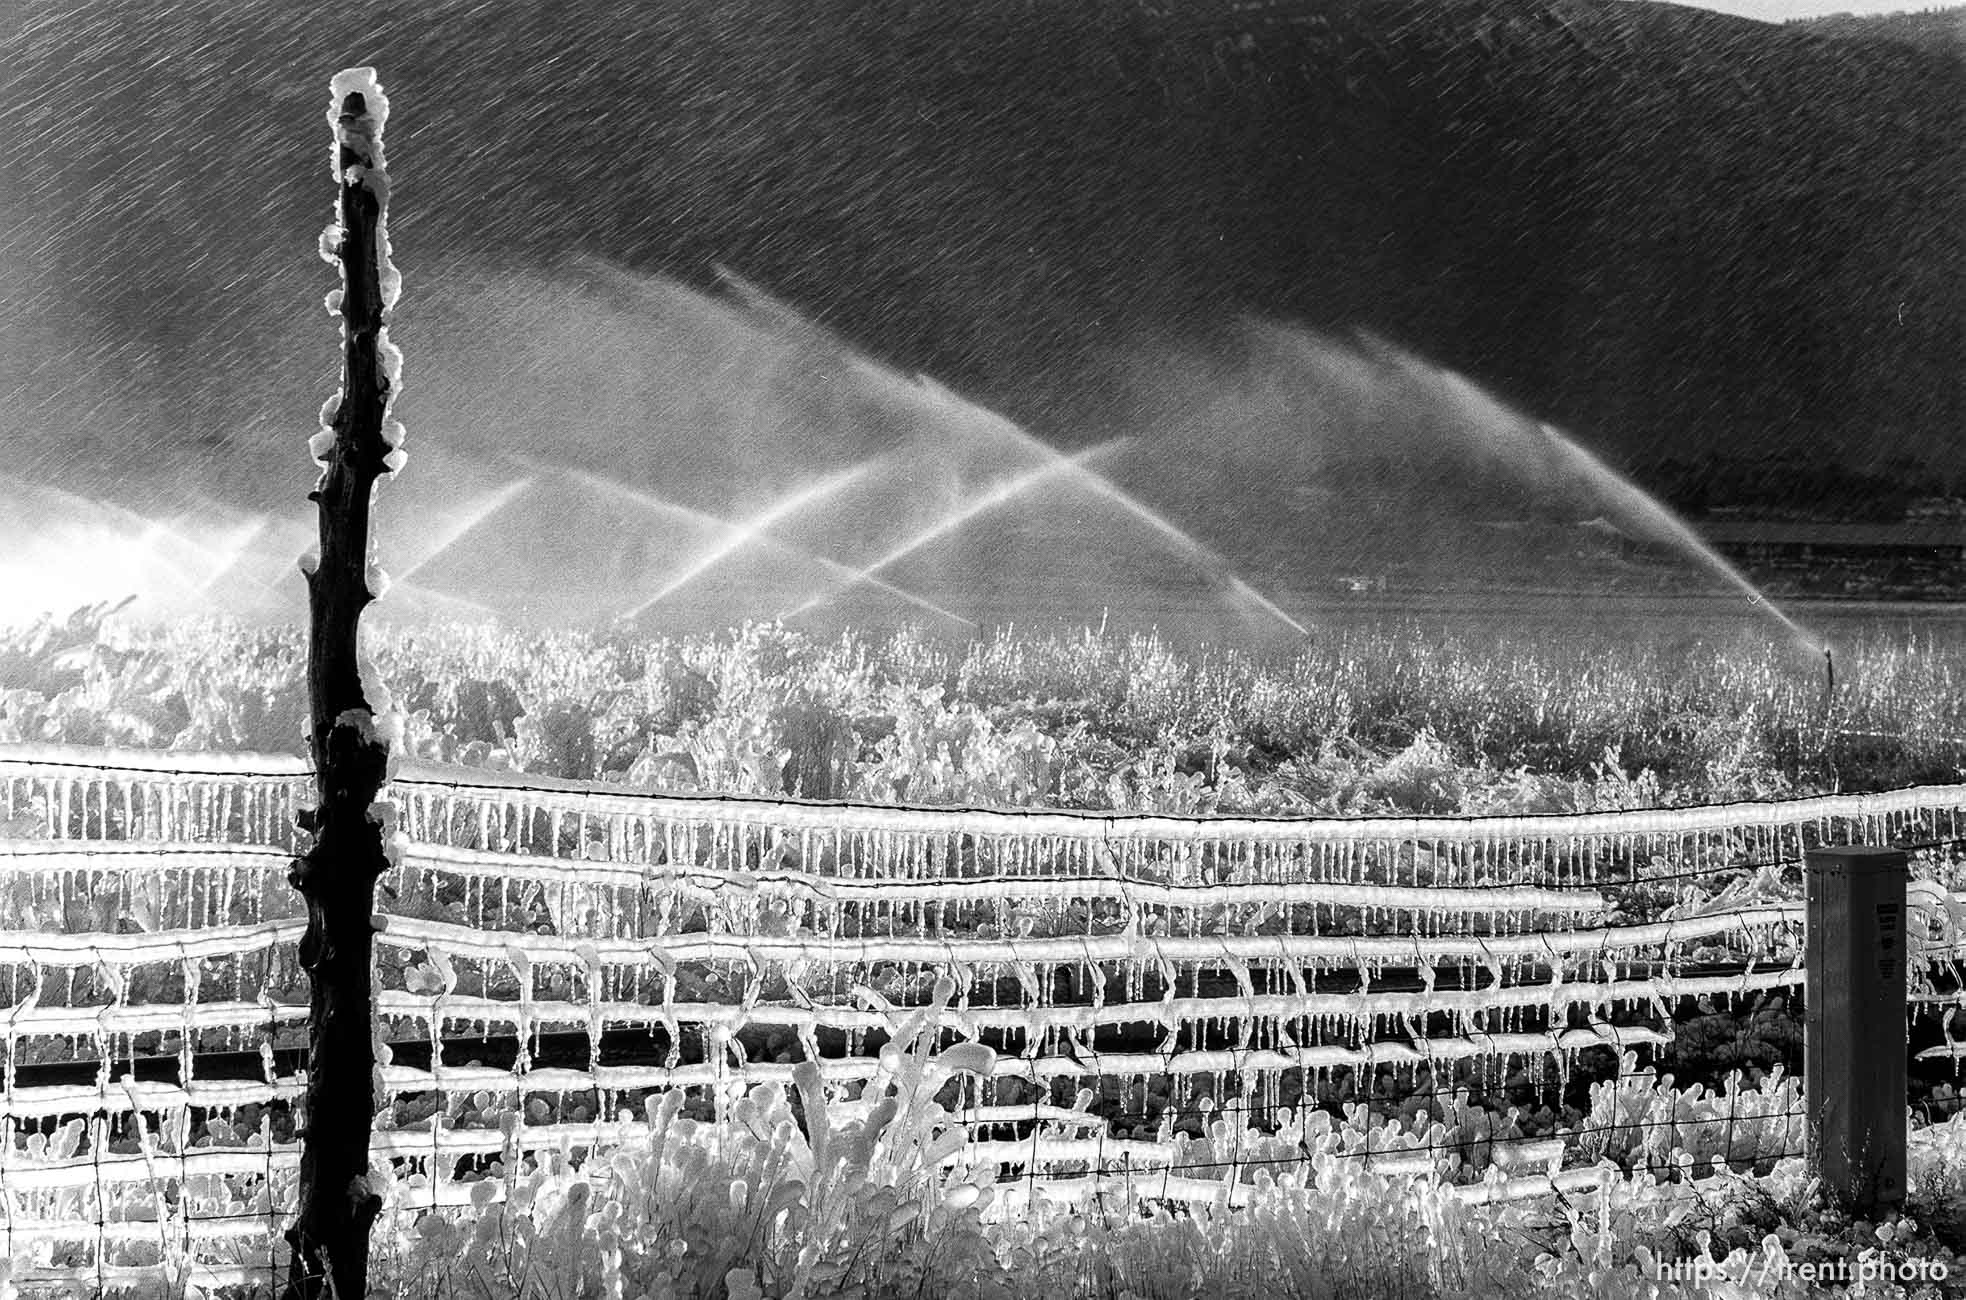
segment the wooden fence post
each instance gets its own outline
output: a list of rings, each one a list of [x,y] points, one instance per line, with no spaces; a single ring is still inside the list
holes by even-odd
[[[321,239],[322,256],[340,262],[344,365],[341,398],[323,410],[323,429],[309,446],[324,471],[310,498],[318,503],[319,552],[302,561],[309,592],[310,745],[317,776],[318,806],[299,819],[313,841],[289,875],[309,912],[299,958],[311,977],[308,1070],[302,1119],[299,1207],[287,1237],[293,1250],[285,1293],[287,1300],[365,1296],[369,1235],[381,1202],[369,1185],[369,1146],[376,1105],[371,966],[374,883],[388,867],[382,831],[372,808],[386,779],[390,747],[376,726],[382,691],[362,678],[358,621],[369,600],[369,524],[374,484],[402,463],[392,426],[385,425],[397,368],[384,323],[397,286],[382,221],[388,192],[380,139],[388,107],[370,68],[342,71],[332,80],[329,122],[334,129],[339,221]]]
[[[1810,1167],[1834,1201],[1866,1212],[1902,1203],[1906,1191],[1907,1053],[1905,1030],[1907,853],[1898,849],[1840,845],[1806,852],[1807,925],[1806,946],[1805,1090]]]

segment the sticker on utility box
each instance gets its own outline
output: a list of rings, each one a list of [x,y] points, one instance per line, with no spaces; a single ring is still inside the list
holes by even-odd
[[[1897,902],[1879,903],[1876,908],[1876,920],[1878,973],[1881,980],[1894,981],[1901,978],[1903,946],[1903,904]]]

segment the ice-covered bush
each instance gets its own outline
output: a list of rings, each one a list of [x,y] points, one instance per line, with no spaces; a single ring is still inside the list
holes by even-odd
[[[934,1052],[926,1008],[899,1020],[875,1080],[850,1099],[825,1083],[811,1062],[799,1067],[793,1093],[765,1084],[729,1101],[721,1120],[690,1119],[680,1090],[651,1101],[641,1119],[624,1122],[614,1143],[577,1164],[565,1155],[523,1161],[512,1151],[494,1172],[473,1184],[468,1213],[393,1209],[378,1232],[377,1271],[398,1296],[655,1298],[860,1295],[989,1296],[1014,1294],[981,1216],[991,1207],[994,1170],[950,1171],[944,1167],[966,1136],[937,1098],[952,1078],[991,1069],[994,1053],[974,1043]],[[428,1184],[426,1175],[393,1186],[394,1207]],[[935,1008],[946,1005],[954,986],[945,980],[936,990]]]
[[[1146,635],[1001,636],[973,643],[937,642],[910,630],[818,638],[773,624],[752,624],[722,636],[679,639],[457,625],[378,630],[371,649],[411,714],[408,741],[419,758],[684,788],[980,803],[1002,801],[1289,814],[1374,811],[1545,812],[1678,804],[1956,780],[1963,763],[1958,654],[1883,636],[1840,655],[1837,695],[1825,701],[1821,676],[1763,641],[1687,645],[1585,634],[1444,637],[1399,624],[1317,636],[1275,655],[1176,647]],[[301,712],[299,632],[209,624],[137,628],[95,612],[0,634],[0,739],[297,751]]]

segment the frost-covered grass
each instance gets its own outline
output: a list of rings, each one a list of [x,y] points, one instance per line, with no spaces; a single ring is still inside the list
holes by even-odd
[[[717,788],[862,800],[1280,813],[1561,811],[1689,803],[1954,781],[1966,759],[1960,681],[1966,678],[1966,648],[1883,638],[1844,648],[1835,699],[1826,703],[1823,674],[1785,647],[1752,639],[1692,645],[1584,633],[1427,636],[1399,627],[1314,637],[1293,653],[1186,652],[1144,636],[1003,637],[974,644],[937,642],[903,630],[819,640],[774,626],[752,626],[719,638],[649,640],[455,626],[371,633],[377,662],[410,716],[409,745],[423,758],[674,788]],[[102,630],[88,615],[0,636],[0,739],[296,751],[303,704],[300,632],[208,624]]]
[[[577,1162],[560,1156],[495,1165],[478,1176],[470,1210],[442,1213],[403,1208],[422,1180],[393,1183],[376,1244],[380,1294],[425,1300],[471,1297],[1033,1297],[1170,1300],[1192,1297],[1400,1297],[1806,1295],[1786,1266],[1845,1260],[1925,1261],[1966,1277],[1959,1208],[1966,1183],[1966,1116],[1915,1134],[1907,1211],[1872,1225],[1826,1209],[1798,1160],[1724,1162],[1705,1140],[1710,1121],[1732,1112],[1738,1151],[1752,1151],[1782,1100],[1677,1092],[1665,1085],[1600,1084],[1597,1107],[1685,1116],[1689,1142],[1660,1152],[1662,1173],[1623,1173],[1608,1164],[1598,1191],[1479,1206],[1432,1177],[1381,1174],[1354,1157],[1372,1138],[1369,1127],[1316,1112],[1261,1139],[1270,1155],[1229,1176],[1249,1189],[1249,1204],[1165,1202],[1151,1174],[1098,1201],[1028,1201],[988,1170],[938,1169],[961,1135],[936,1093],[960,1061],[930,1056],[918,1038],[873,1088],[851,1103],[827,1094],[812,1071],[801,1072],[792,1091],[756,1087],[716,1121],[687,1118],[675,1093],[655,1103],[614,1144]],[[1718,1293],[1660,1280],[1660,1266],[1705,1257],[1747,1284]],[[1934,1295],[1933,1289],[1883,1287],[1871,1295]]]

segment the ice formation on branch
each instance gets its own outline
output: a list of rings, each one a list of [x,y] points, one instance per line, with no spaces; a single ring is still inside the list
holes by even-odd
[[[401,353],[389,339],[387,321],[401,293],[402,275],[393,260],[387,222],[389,187],[383,136],[390,106],[371,66],[341,70],[332,79],[327,118],[334,133],[330,168],[340,184],[365,188],[376,197],[375,257],[382,326],[376,333],[375,346],[379,372],[385,386],[385,402],[392,405],[401,381]],[[310,441],[310,455],[323,469],[338,440],[335,424],[343,395],[337,391],[322,407],[319,432]],[[400,471],[406,462],[403,427],[384,413],[385,477]],[[342,229],[340,203],[337,199],[335,221],[326,226],[317,240],[317,251],[324,260],[339,266],[347,232]],[[346,268],[342,287],[328,292],[323,303],[331,314],[342,315],[344,341],[348,331]],[[361,111],[344,119],[343,110],[352,94],[360,97]],[[344,167],[344,155],[353,160]]]
[[[335,133],[335,146],[331,153],[331,173],[345,184],[366,184],[386,201],[387,185],[382,137],[390,106],[371,65],[340,70],[331,80],[328,120]],[[347,120],[342,118],[342,107],[349,94],[359,94],[363,98],[364,112]],[[356,162],[344,172],[341,153],[345,148],[356,157]]]

